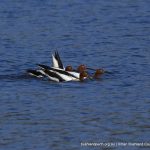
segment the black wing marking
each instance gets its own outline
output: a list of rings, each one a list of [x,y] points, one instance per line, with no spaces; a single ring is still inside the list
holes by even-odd
[[[46,65],[40,64],[36,64],[43,69],[50,69],[52,68]]]
[[[65,81],[62,77],[57,74],[56,73],[46,69],[43,71],[50,76],[54,78],[60,79],[58,80],[61,82]]]
[[[73,77],[77,79],[79,79],[77,77],[73,75],[68,72],[64,71],[66,70],[61,70],[49,67],[50,70],[57,71],[57,72],[68,76]]]
[[[55,57],[58,62],[59,68],[64,69],[63,64],[60,57],[58,52],[56,50],[55,55]]]
[[[33,75],[37,77],[43,76],[44,75],[40,72],[36,70],[28,69],[27,72],[28,73]]]

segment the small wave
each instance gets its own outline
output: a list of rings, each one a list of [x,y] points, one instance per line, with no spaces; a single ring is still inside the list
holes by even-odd
[[[0,75],[0,80],[19,80],[28,79],[31,77],[24,73],[22,74],[8,74]]]

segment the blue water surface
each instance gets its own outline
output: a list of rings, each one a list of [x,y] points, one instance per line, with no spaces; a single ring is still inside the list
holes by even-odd
[[[81,142],[150,142],[150,48],[150,0],[138,0],[134,1],[128,0],[117,0],[111,1],[101,0],[97,1],[91,0],[32,0],[1,0],[0,3],[0,99],[0,150],[55,150],[100,149],[107,149],[107,147],[99,147],[81,146]],[[58,50],[65,65],[71,65],[76,68],[80,64],[85,64],[90,67],[99,68],[103,68],[111,72],[110,74],[104,74],[100,80],[81,82],[55,83],[45,80],[41,80],[29,77],[26,73],[26,69],[31,68],[37,68],[36,63],[41,63],[51,65],[51,54],[56,50]],[[141,147],[110,147],[110,149],[141,149]]]

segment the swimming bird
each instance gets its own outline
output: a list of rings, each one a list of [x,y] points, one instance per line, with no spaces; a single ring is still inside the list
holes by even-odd
[[[53,70],[46,69],[36,70],[28,69],[27,72],[28,74],[34,77],[40,78],[47,77],[52,81],[58,82],[69,81],[75,80],[76,81],[80,79],[73,77],[69,74],[66,73],[66,75],[64,71],[63,73],[61,72],[62,73],[56,72],[56,71],[52,69]]]
[[[85,66],[87,65],[82,64],[78,66],[77,69],[78,70],[73,70],[71,66],[67,66],[66,69],[68,71],[70,71],[68,72],[78,77],[80,72],[86,71],[87,73],[87,70],[91,70],[95,71],[94,75],[89,77],[91,78],[89,79],[96,79],[100,78],[100,76],[106,72],[104,69],[95,69],[88,67]]]
[[[77,71],[80,72],[85,71],[87,69],[85,65],[83,64],[82,64],[77,67]]]
[[[101,75],[104,74],[105,70],[104,72],[104,69],[96,69],[96,70],[94,74],[93,78],[96,79],[100,78]]]
[[[96,79],[100,77],[104,72],[104,70],[102,69],[94,69],[90,68],[83,64],[79,65],[76,70],[70,65],[69,65],[65,67],[64,66],[62,62],[58,52],[56,51],[53,56],[53,53],[52,56],[52,67],[42,64],[36,64],[41,68],[37,70],[30,70],[32,69],[27,70],[28,74],[39,78],[45,77],[45,76],[49,78],[50,80],[58,82],[69,81],[82,81],[87,78],[92,79]],[[90,70],[94,70],[95,72],[93,76],[91,78],[87,72],[88,68]]]
[[[91,69],[95,71],[93,75],[90,76],[90,79],[99,79],[105,72],[105,70],[103,69]]]
[[[39,67],[44,70],[48,70],[62,74],[69,76],[73,78],[79,78],[75,76],[69,72],[59,68],[50,67],[46,65],[40,64],[38,64]]]
[[[79,71],[79,72],[85,70],[91,70],[95,71],[95,72],[92,78],[98,79],[100,76],[106,72],[108,72],[103,69],[95,69],[88,67],[87,67],[83,64],[81,65],[76,69]]]
[[[81,73],[80,74],[79,78],[77,78],[68,73],[69,72],[64,71],[51,68],[52,69],[43,69],[43,71],[48,78],[53,81],[60,82],[66,81],[64,82],[73,81],[83,81],[86,77],[87,79],[88,75],[85,71]]]
[[[82,69],[84,70],[80,69],[80,72],[76,72],[78,71],[72,69],[72,66],[67,66],[65,69],[65,70],[58,68],[50,67],[46,65],[41,64],[37,64],[41,69],[45,69],[55,71],[62,74],[72,77],[72,80],[76,80],[80,78],[80,73],[81,73],[86,70]]]
[[[54,56],[52,53],[52,64],[53,64],[51,68],[60,69],[60,70],[64,70],[77,77],[78,79],[79,77],[79,73],[80,73],[87,70],[93,70],[95,71],[94,78],[96,78],[105,72],[103,69],[95,69],[85,66],[87,65],[82,64],[77,67],[77,70],[73,69],[74,68],[70,65],[69,65],[65,67],[64,66],[61,59],[59,54],[58,51],[56,51]],[[48,70],[49,68],[49,66],[44,65],[44,69],[46,67]]]

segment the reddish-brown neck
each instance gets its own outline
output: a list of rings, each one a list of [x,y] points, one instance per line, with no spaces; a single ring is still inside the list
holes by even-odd
[[[86,78],[88,77],[88,76],[87,72],[83,71],[80,73],[80,81],[82,81]]]
[[[73,70],[72,66],[67,66],[65,69],[65,71],[72,71]]]
[[[77,71],[81,73],[82,72],[86,70],[86,66],[82,64],[83,65],[80,65],[77,69]]]
[[[94,78],[99,78],[104,72],[104,70],[102,69],[97,69],[94,75]]]

